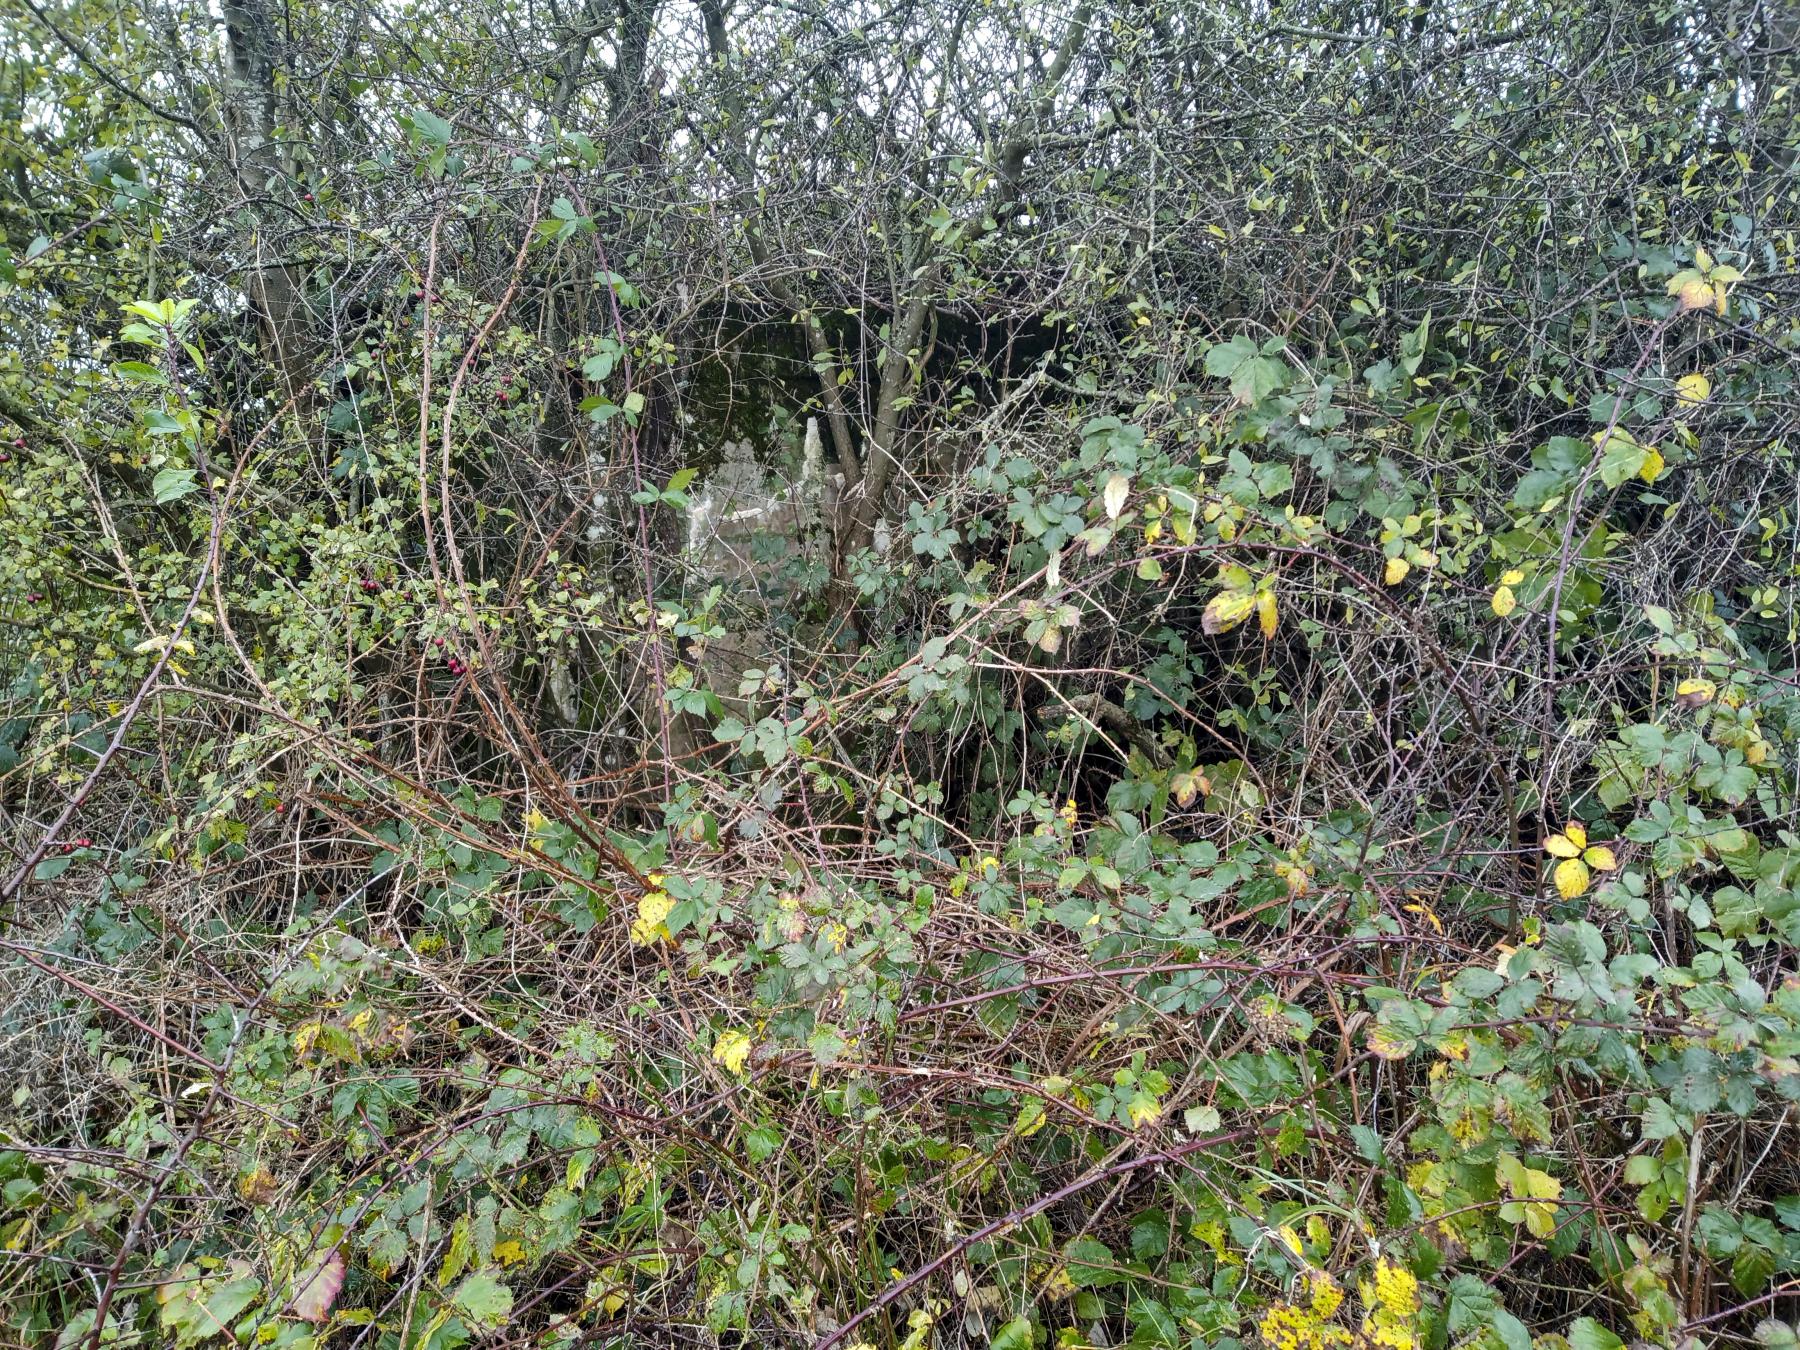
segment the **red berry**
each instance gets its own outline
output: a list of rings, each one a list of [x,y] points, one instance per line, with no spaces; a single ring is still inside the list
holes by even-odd
[[[314,200],[314,196],[311,192],[303,194],[302,200],[307,203],[312,203]]]
[[[20,436],[14,438],[12,443],[14,448],[22,450],[26,447],[26,441],[24,437]]]
[[[76,841],[79,848],[87,848],[92,847],[93,842],[91,838],[87,837],[83,837]]]
[[[35,604],[40,602],[43,598],[42,594],[35,592],[31,592],[26,595],[25,599],[27,604]]]
[[[434,647],[441,648],[444,646],[444,640],[441,636],[433,638],[433,643]]]
[[[10,452],[0,451],[0,463],[5,463],[10,462],[11,457]]]
[[[274,805],[273,810],[278,814],[285,814],[288,808],[286,803],[277,801]]]

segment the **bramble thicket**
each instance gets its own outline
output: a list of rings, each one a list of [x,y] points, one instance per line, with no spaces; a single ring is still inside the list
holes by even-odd
[[[1773,0],[283,0],[4,0],[0,31],[0,1344],[445,1350],[466,1346],[1622,1350],[1624,1346],[1800,1348],[1800,113],[1800,11]]]

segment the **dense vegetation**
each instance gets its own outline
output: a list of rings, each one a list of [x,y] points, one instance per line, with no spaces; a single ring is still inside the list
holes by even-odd
[[[1800,177],[1800,14],[1775,0],[1077,0],[0,0],[0,1065],[0,1322],[18,1346],[564,1346],[1566,1348],[1800,1343]]]

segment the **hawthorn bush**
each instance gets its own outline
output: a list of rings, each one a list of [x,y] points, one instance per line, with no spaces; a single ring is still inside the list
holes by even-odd
[[[0,1063],[0,1320],[20,1347],[713,1346],[1506,1350],[1800,1344],[1800,618],[1796,618],[1800,314],[1799,23],[1782,5],[1013,0],[319,3],[27,0],[0,12],[0,454]]]

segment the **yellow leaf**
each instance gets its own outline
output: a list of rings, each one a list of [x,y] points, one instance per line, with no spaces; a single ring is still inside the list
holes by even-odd
[[[639,901],[638,914],[630,929],[630,939],[635,945],[646,946],[653,945],[658,939],[669,936],[665,921],[673,908],[673,902],[665,892],[658,890],[648,893]]]
[[[1262,633],[1265,639],[1272,639],[1277,630],[1278,618],[1277,601],[1273,591],[1265,591],[1256,598],[1256,608]]]
[[[1516,607],[1517,601],[1516,596],[1510,585],[1503,584],[1496,589],[1491,599],[1491,607],[1496,616],[1504,618],[1511,614]]]
[[[1524,572],[1518,569],[1509,569],[1502,574],[1500,580],[1501,584],[1508,586],[1516,586],[1524,580]]]
[[[1583,893],[1587,887],[1590,877],[1589,869],[1585,863],[1578,858],[1564,860],[1557,865],[1554,872],[1554,880],[1558,893],[1565,899],[1572,899]]]
[[[1600,871],[1608,871],[1615,870],[1617,866],[1615,855],[1610,848],[1602,845],[1596,845],[1586,850],[1583,855],[1583,860],[1590,868]]]
[[[1653,483],[1665,467],[1665,460],[1658,450],[1645,446],[1643,459],[1639,471],[1639,476],[1645,483]]]
[[[1558,858],[1575,858],[1580,855],[1581,847],[1562,834],[1555,834],[1545,839],[1544,844],[1545,851]]]
[[[1711,394],[1711,382],[1705,374],[1698,372],[1692,372],[1679,378],[1675,383],[1675,391],[1678,402],[1690,405],[1697,405],[1706,401]]]
[[[735,1076],[744,1077],[746,1064],[754,1045],[748,1036],[741,1032],[733,1030],[722,1033],[716,1040],[710,1056]]]
[[[1385,566],[1383,578],[1386,585],[1391,586],[1400,584],[1410,572],[1410,565],[1405,558],[1397,557],[1388,560]]]
[[[1711,700],[1716,692],[1716,686],[1712,681],[1701,678],[1688,678],[1679,682],[1676,692],[1678,700],[1682,706],[1691,709],[1698,708]]]
[[[1566,824],[1563,834],[1579,849],[1586,847],[1587,839],[1585,828],[1580,822],[1572,820]]]
[[[1690,268],[1673,276],[1668,283],[1668,293],[1679,301],[1681,311],[1712,308],[1723,301],[1723,294],[1716,294],[1712,285],[1699,273]]]
[[[1250,592],[1234,591],[1224,591],[1214,596],[1203,611],[1202,620],[1203,632],[1209,635],[1224,633],[1241,624],[1251,613],[1255,607],[1255,598]]]
[[[515,1264],[526,1259],[526,1252],[522,1243],[515,1239],[497,1243],[493,1249],[493,1256],[503,1267]]]
[[[1170,789],[1179,806],[1185,808],[1192,804],[1199,792],[1211,792],[1210,785],[1204,774],[1198,770],[1191,770],[1175,774],[1170,781]]]

